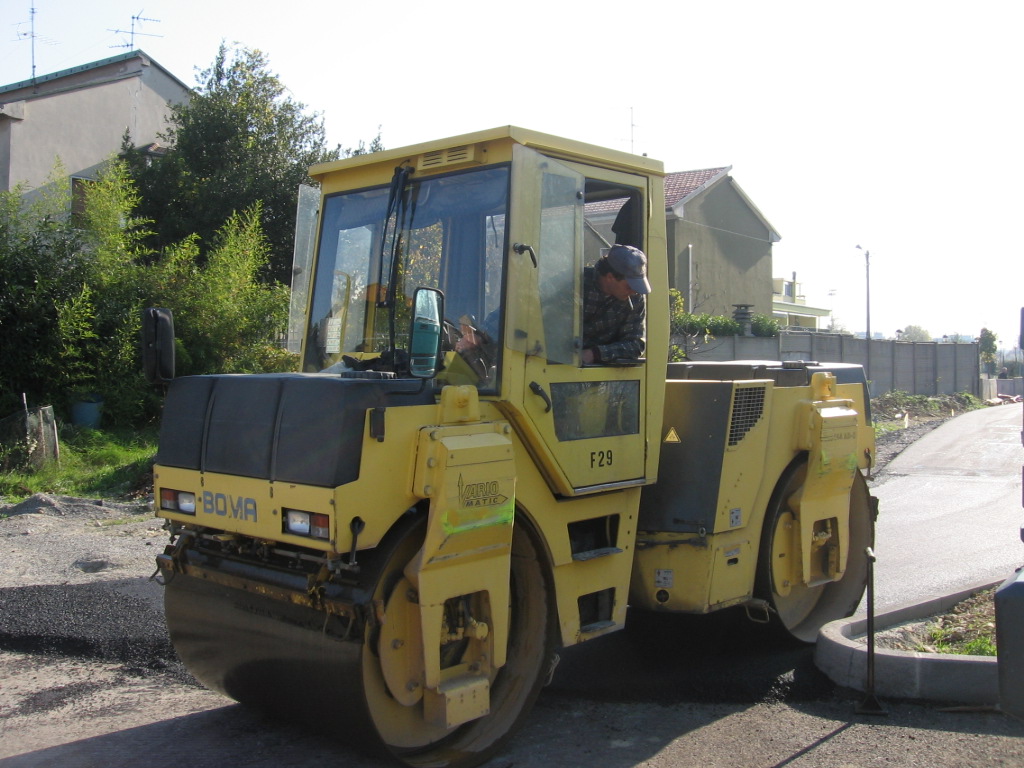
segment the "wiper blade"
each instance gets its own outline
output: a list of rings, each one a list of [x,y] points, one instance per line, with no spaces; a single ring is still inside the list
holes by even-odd
[[[394,307],[393,285],[397,282],[398,261],[401,250],[404,217],[406,202],[404,192],[413,169],[408,166],[400,166],[395,169],[391,182],[385,220],[385,227],[381,241],[381,250],[379,263],[378,284],[384,289],[376,302],[378,307]],[[387,281],[385,282],[385,265],[387,265]]]
[[[398,265],[401,252],[407,205],[405,192],[409,177],[414,170],[409,166],[400,166],[395,169],[391,182],[384,231],[381,240],[381,251],[379,263],[378,283],[382,289],[377,300],[377,307],[386,310],[388,318],[388,351],[394,351],[396,338],[395,319],[395,289],[398,279]],[[387,266],[387,283],[384,282],[385,263]]]

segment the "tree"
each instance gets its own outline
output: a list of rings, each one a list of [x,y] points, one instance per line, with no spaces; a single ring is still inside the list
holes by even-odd
[[[269,69],[268,58],[258,50],[242,48],[229,51],[222,42],[212,66],[198,75],[198,87],[188,102],[173,107],[167,131],[160,137],[170,145],[166,156],[148,164],[138,151],[126,153],[143,198],[137,213],[154,222],[156,248],[165,248],[195,233],[203,259],[216,243],[216,234],[234,214],[259,206],[261,228],[270,245],[268,278],[290,284],[297,186],[310,182],[307,173],[308,166],[367,149],[361,142],[357,150],[327,149],[323,123],[318,113],[307,114],[305,105],[290,98],[284,84]],[[380,148],[379,136],[370,144],[369,151]]]
[[[979,352],[980,360],[985,367],[985,372],[991,375],[995,373],[997,354],[997,335],[993,332],[986,328],[982,328],[979,335]]]
[[[920,326],[916,325],[906,325],[901,336],[901,341],[916,342],[927,342],[932,341],[932,336],[927,330]]]
[[[979,351],[981,360],[986,363],[994,363],[996,359],[997,349],[996,343],[997,341],[997,335],[993,332],[986,328],[982,328],[979,335]]]

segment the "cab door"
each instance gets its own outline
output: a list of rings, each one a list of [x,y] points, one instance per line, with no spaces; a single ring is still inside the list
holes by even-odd
[[[514,409],[535,454],[543,458],[548,481],[556,492],[569,495],[640,484],[645,482],[645,366],[642,362],[629,366],[581,366],[580,353],[584,240],[584,212],[587,178],[582,171],[517,145],[513,162],[512,218],[510,266],[507,301],[506,345],[522,354],[509,357],[523,367],[513,375],[518,390],[507,405]]]

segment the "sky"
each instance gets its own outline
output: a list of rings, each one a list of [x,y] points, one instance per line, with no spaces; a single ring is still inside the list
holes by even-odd
[[[190,87],[214,59],[220,42],[262,50],[294,98],[322,116],[331,145],[354,146],[378,134],[389,148],[510,124],[654,157],[670,172],[732,165],[732,176],[782,238],[773,248],[773,275],[801,282],[808,304],[832,310],[837,325],[864,332],[869,258],[871,330],[890,338],[907,324],[921,326],[931,334],[976,337],[984,326],[997,333],[1000,347],[1015,347],[1024,295],[1024,256],[1019,238],[1024,180],[1024,108],[1020,106],[1024,68],[1024,2],[1005,0],[963,2],[900,0],[845,2],[781,0],[639,0],[615,5],[571,0],[518,0],[514,3],[314,0],[294,4],[216,0],[1,0],[0,5],[0,85],[30,78],[43,75],[120,54],[134,44]]]

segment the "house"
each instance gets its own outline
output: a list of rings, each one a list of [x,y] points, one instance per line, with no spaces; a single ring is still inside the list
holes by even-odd
[[[773,278],[773,289],[772,312],[774,318],[778,321],[781,328],[800,331],[820,330],[820,318],[831,316],[831,310],[808,305],[802,291],[802,284],[797,282],[795,271],[790,281],[783,278]]]
[[[683,293],[686,311],[697,314],[732,315],[736,304],[752,305],[749,310],[755,314],[770,314],[772,306],[772,244],[780,240],[780,236],[730,175],[729,167],[670,173],[665,177],[665,194],[670,285]]]
[[[0,87],[0,189],[9,190],[23,183],[31,194],[45,184],[59,159],[75,187],[77,182],[94,178],[100,164],[119,152],[126,130],[135,146],[152,146],[166,127],[171,105],[186,102],[191,91],[188,87],[140,49],[40,77]]]
[[[737,304],[749,305],[753,314],[770,314],[772,310],[772,244],[781,238],[728,173],[731,166],[703,170],[669,173],[664,177],[669,284],[683,294],[686,311],[699,314],[732,315]],[[619,240],[614,232],[616,215],[624,207],[625,199],[607,199],[587,204],[586,220],[591,229],[585,233],[588,264],[595,259],[600,248]]]

